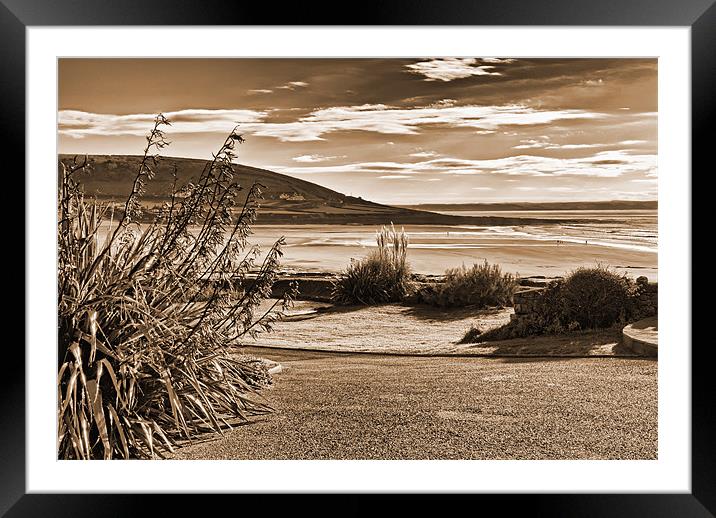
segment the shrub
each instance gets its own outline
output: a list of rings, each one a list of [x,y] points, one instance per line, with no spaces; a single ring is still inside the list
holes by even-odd
[[[568,323],[576,322],[581,329],[606,328],[616,323],[626,321],[632,312],[632,300],[635,290],[634,284],[627,276],[618,274],[607,267],[599,265],[591,268],[582,267],[575,270],[566,278],[562,290],[562,321]]]
[[[271,409],[256,397],[256,388],[270,381],[264,364],[254,359],[232,355],[244,337],[266,329],[291,299],[292,291],[263,314],[254,314],[259,303],[269,295],[281,254],[282,238],[274,244],[261,264],[254,265],[259,248],[246,249],[260,194],[260,185],[251,186],[237,216],[232,214],[242,188],[232,180],[235,143],[244,140],[233,130],[211,162],[206,165],[197,183],[176,189],[176,174],[170,200],[152,223],[139,226],[140,198],[159,158],[150,151],[167,146],[161,127],[170,123],[160,114],[147,138],[147,147],[120,216],[85,199],[76,176],[86,169],[87,160],[63,163],[58,206],[58,458],[68,459],[152,458],[171,450],[180,438],[207,431],[220,432],[225,426]],[[239,289],[219,291],[220,281],[232,279]],[[246,272],[258,265],[258,279],[244,283]]]
[[[448,269],[445,274],[444,282],[421,291],[418,298],[420,302],[443,307],[467,306],[474,305],[479,307],[498,306],[507,306],[512,304],[512,297],[517,284],[515,276],[509,273],[502,273],[499,265],[490,265],[486,260],[481,264],[475,264],[469,268],[464,265],[460,268]]]
[[[640,288],[627,277],[619,274],[604,266],[599,265],[595,267],[580,267],[568,275],[566,279],[551,282],[543,292],[538,303],[531,312],[499,328],[493,329],[479,335],[469,330],[463,338],[463,343],[471,343],[478,340],[483,341],[498,340],[546,334],[558,334],[579,330],[606,328],[635,319],[641,318],[643,311],[639,301],[644,288]]]
[[[332,293],[332,298],[335,303],[344,305],[355,304],[361,304],[365,305],[403,301],[414,289],[409,266],[406,259],[408,243],[408,237],[402,229],[398,233],[392,224],[390,228],[382,227],[376,237],[378,248],[359,260],[352,260],[348,266],[338,277],[333,286]]]

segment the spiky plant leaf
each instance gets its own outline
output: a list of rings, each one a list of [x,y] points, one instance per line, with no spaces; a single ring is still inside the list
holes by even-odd
[[[160,114],[147,138],[147,145],[129,197],[120,211],[86,200],[76,177],[88,168],[87,160],[63,163],[58,203],[58,457],[64,459],[151,458],[167,454],[181,440],[189,440],[198,433],[220,432],[225,426],[271,410],[256,391],[271,380],[263,363],[235,354],[244,337],[266,329],[296,293],[292,290],[266,314],[256,315],[257,306],[270,294],[281,254],[282,239],[269,250],[256,272],[256,279],[250,282],[247,276],[255,265],[256,252],[248,244],[260,197],[260,186],[253,185],[240,200],[241,187],[232,181],[235,143],[244,141],[234,130],[195,183],[177,187],[176,176],[170,201],[151,224],[139,225],[140,199],[159,157],[150,153],[169,144],[161,128],[170,123]]]

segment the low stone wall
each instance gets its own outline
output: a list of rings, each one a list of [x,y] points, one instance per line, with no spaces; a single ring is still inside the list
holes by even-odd
[[[298,287],[297,300],[306,300],[322,302],[330,302],[333,285],[335,278],[333,276],[297,277],[290,277],[280,278],[273,284],[271,296],[277,298],[282,297],[290,287],[292,282],[297,283]]]
[[[278,278],[273,284],[271,288],[271,297],[276,298],[281,298],[290,287],[292,283],[296,283],[298,287],[298,293],[295,300],[306,300],[324,302],[330,302],[332,290],[336,276],[328,273],[324,274],[318,273],[314,274],[306,273],[287,273],[285,274],[279,274]],[[238,287],[234,281],[228,280],[214,280],[207,285],[203,296],[208,296],[216,287],[219,283],[219,289],[234,289]],[[257,275],[252,273],[247,275],[245,282],[249,287]]]
[[[541,302],[542,296],[546,288],[530,286],[531,287],[523,287],[516,292],[513,297],[514,309],[515,313],[511,315],[511,319],[515,320],[528,317],[532,313],[536,312],[538,307]]]
[[[647,277],[641,276],[636,279],[636,281],[640,292],[639,294],[638,303],[644,314],[644,316],[658,315],[658,283],[654,282],[649,282]]]
[[[272,297],[281,297],[289,287],[291,282],[298,282],[298,291],[297,300],[308,300],[324,302],[330,302],[332,289],[337,276],[333,274],[309,273],[282,274],[272,287]],[[416,286],[416,292],[425,289],[438,285],[444,281],[444,275],[434,275],[414,274],[413,279]],[[519,284],[527,286],[544,286],[555,278],[537,277],[519,278]],[[417,302],[408,300],[407,302]]]

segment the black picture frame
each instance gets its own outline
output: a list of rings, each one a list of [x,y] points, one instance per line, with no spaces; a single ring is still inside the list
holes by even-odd
[[[482,25],[661,26],[686,26],[691,28],[692,114],[692,170],[706,165],[712,143],[716,85],[716,6],[713,0],[501,0],[482,1],[447,0],[431,2],[391,1],[366,1],[359,3],[297,3],[278,6],[270,3],[233,3],[222,1],[155,0],[151,2],[120,0],[98,2],[94,0],[0,0],[0,93],[2,141],[12,150],[25,149],[25,33],[27,26],[148,25]],[[697,517],[716,516],[716,448],[712,445],[716,430],[710,383],[709,343],[692,349],[692,489],[690,494],[645,494],[579,495],[575,494],[479,495],[483,500],[498,504],[504,514],[524,509],[534,516],[668,516]],[[155,497],[147,495],[53,495],[25,494],[25,353],[9,340],[3,350],[5,369],[0,380],[0,516],[124,516],[161,509],[166,516],[169,506],[185,507],[186,499],[181,495]],[[4,170],[25,171],[25,154],[19,151],[4,155]],[[343,499],[341,515],[360,512],[363,502],[355,495]],[[220,509],[231,496],[212,496],[211,508]],[[282,503],[272,498],[272,512],[281,512]],[[299,499],[285,505],[300,509]],[[246,512],[246,498],[242,499],[241,512]],[[331,508],[326,500],[320,507]],[[25,268],[25,278],[33,274]]]

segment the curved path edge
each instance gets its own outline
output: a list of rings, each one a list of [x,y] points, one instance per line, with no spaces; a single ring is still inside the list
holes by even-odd
[[[518,359],[541,358],[571,359],[608,358],[639,359],[644,359],[644,355],[634,354],[519,354],[497,353],[463,352],[459,351],[451,352],[413,352],[405,351],[345,350],[334,348],[323,348],[289,347],[251,344],[244,347],[281,351],[287,351],[325,353],[348,355],[388,356],[409,357],[434,357],[439,358],[452,357],[475,358],[514,358]]]

